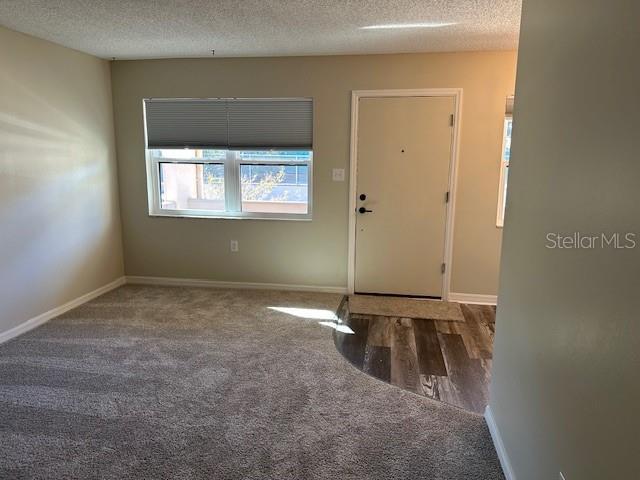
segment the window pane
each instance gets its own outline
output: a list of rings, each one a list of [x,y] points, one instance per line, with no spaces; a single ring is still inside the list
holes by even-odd
[[[225,160],[227,155],[227,151],[225,150],[201,150],[202,153],[200,157],[209,160],[223,161]]]
[[[298,175],[297,180],[298,184],[307,185],[308,185],[308,168],[304,168],[298,167],[298,171],[297,169]]]
[[[297,182],[297,166],[285,166],[284,169],[284,179],[283,183],[289,185],[295,185]]]
[[[511,149],[511,140],[513,124],[513,120],[511,116],[506,116],[504,122],[504,131],[502,157],[501,168],[501,181],[500,185],[498,207],[497,222],[497,226],[502,226],[504,221],[504,216],[506,200],[508,180],[508,171]]]
[[[225,211],[224,169],[224,165],[220,164],[186,163],[160,163],[160,174],[161,208],[172,210],[202,210]]]
[[[311,152],[306,150],[300,151],[293,151],[243,151],[239,152],[240,159],[246,161],[280,163],[302,163],[309,162],[311,158]]]
[[[505,132],[504,145],[503,158],[505,162],[509,162],[510,158],[511,144],[512,130],[512,126],[513,122],[511,117],[504,120],[506,124],[505,127]]]
[[[247,212],[281,213],[286,214],[308,214],[308,166],[276,165],[252,165],[242,164],[241,173],[242,211]]]
[[[173,148],[175,149],[153,149],[148,151],[152,157],[161,159],[163,158],[177,160],[194,160],[203,159],[219,161],[224,161],[226,158],[226,150],[216,150],[194,149],[181,148],[181,149]]]

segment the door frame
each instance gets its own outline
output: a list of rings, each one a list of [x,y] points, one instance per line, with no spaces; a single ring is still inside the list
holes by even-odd
[[[445,246],[444,256],[445,270],[443,277],[442,300],[447,301],[450,295],[453,240],[458,164],[459,158],[463,92],[463,88],[431,88],[427,89],[394,89],[372,90],[353,90],[351,98],[350,168],[349,183],[349,220],[348,243],[348,294],[354,294],[355,290],[356,219],[357,171],[357,152],[359,100],[363,98],[396,97],[452,97],[454,101],[454,120],[449,171],[449,201],[446,205]]]

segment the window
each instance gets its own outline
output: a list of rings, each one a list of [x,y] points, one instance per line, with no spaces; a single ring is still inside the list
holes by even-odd
[[[503,128],[503,141],[501,155],[501,165],[500,180],[498,198],[498,208],[496,225],[503,228],[505,211],[507,192],[509,165],[511,149],[511,142],[513,123],[513,118],[512,114],[513,108],[513,97],[508,97],[507,102],[506,111]]]
[[[313,156],[311,146],[311,129],[312,121],[311,102],[305,99],[263,100],[214,99],[210,100],[145,100],[145,114],[147,141],[147,167],[150,215],[225,218],[311,219]]]
[[[274,212],[281,214],[307,214],[309,197],[309,176],[311,153],[306,151],[276,152],[259,152],[251,151],[237,153],[240,166],[241,208],[243,212],[263,213]]]
[[[307,150],[293,151],[244,151],[201,149],[154,149],[148,151],[151,182],[150,187],[157,193],[157,201],[151,200],[151,215],[246,218],[310,218],[312,152]]]

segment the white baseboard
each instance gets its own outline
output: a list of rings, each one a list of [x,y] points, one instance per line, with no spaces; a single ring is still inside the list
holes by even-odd
[[[120,277],[114,281],[79,297],[73,300],[30,319],[21,324],[6,331],[0,333],[0,344],[5,342],[31,330],[60,315],[116,288],[125,284],[125,277]]]
[[[247,289],[281,290],[288,291],[302,291],[328,293],[347,294],[347,287],[322,286],[263,283],[239,282],[216,281],[210,280],[144,276],[127,276],[125,281],[129,284],[153,285],[168,286],[182,286],[212,288]]]
[[[497,305],[497,295],[468,294],[464,293],[455,293],[451,292],[448,296],[448,301],[462,303],[476,304],[487,305]]]
[[[494,418],[490,406],[487,406],[484,414],[485,420],[487,424],[499,459],[505,476],[506,480],[516,480],[516,477],[514,473],[501,436]]]

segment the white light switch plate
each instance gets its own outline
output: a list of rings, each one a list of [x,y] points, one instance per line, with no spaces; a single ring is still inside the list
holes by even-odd
[[[345,169],[334,168],[332,172],[332,177],[333,181],[337,181],[341,182],[345,181]]]
[[[231,240],[230,243],[230,251],[233,252],[238,252],[239,250],[239,245],[237,240]]]

